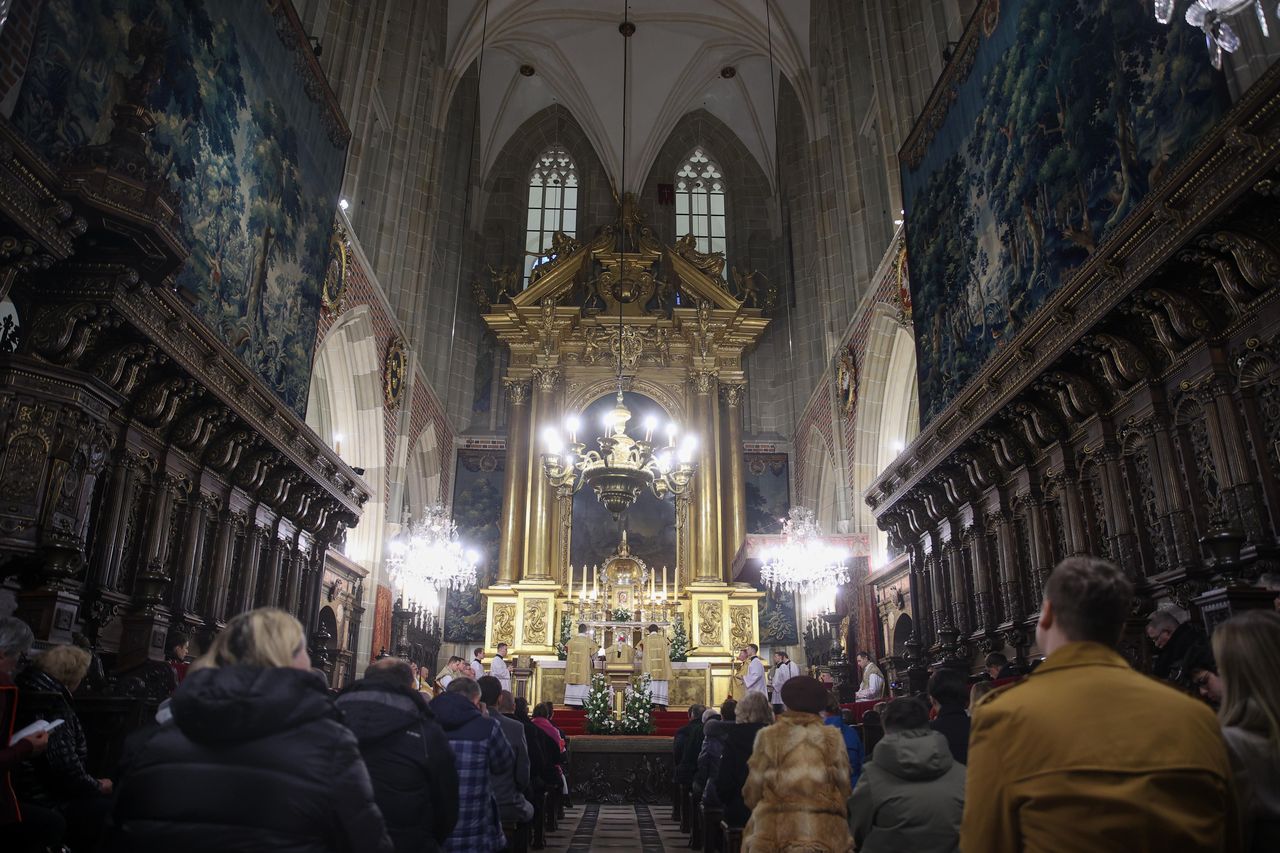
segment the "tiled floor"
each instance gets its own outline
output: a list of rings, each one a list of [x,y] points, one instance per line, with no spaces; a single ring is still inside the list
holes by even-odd
[[[670,806],[580,804],[566,811],[566,819],[560,822],[558,831],[546,835],[547,850],[562,853],[590,853],[597,850],[630,851],[637,853],[667,853],[678,850],[687,850],[688,836],[680,832],[678,824],[670,820]]]

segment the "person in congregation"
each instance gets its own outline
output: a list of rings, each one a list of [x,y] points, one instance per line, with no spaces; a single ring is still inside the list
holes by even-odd
[[[693,772],[691,788],[695,801],[701,801],[707,780],[706,774],[702,772],[703,759],[707,751],[707,739],[708,727],[713,723],[719,723],[722,719],[719,709],[709,706],[703,713],[702,720],[702,740],[697,754],[692,756],[693,760]],[[690,758],[690,754],[685,754],[686,761]]]
[[[844,743],[850,766],[850,787],[856,786],[864,763],[864,745],[857,729],[845,721],[843,710],[836,695],[830,692],[826,706],[821,713],[824,724],[839,730]]]
[[[919,696],[892,699],[882,717],[884,733],[852,794],[849,807],[849,827],[860,853],[896,853],[901,850],[916,853],[953,853],[958,849],[959,831],[965,797],[965,767],[954,759],[946,737],[929,727],[929,708]]]
[[[735,706],[735,723],[725,733],[721,757],[715,776],[708,779],[709,785],[713,785],[724,811],[724,819],[730,826],[743,827],[748,821],[752,812],[744,800],[744,786],[748,780],[750,763],[758,734],[774,722],[775,716],[766,696],[761,693],[750,693]]]
[[[742,835],[742,853],[763,853],[784,850],[802,850],[808,853],[851,853],[853,846],[847,819],[847,803],[850,796],[850,768],[842,737],[833,727],[824,725],[819,713],[827,707],[828,692],[819,680],[805,675],[788,680],[782,695],[785,712],[757,735],[748,765],[749,772],[742,790],[743,804],[752,811]],[[722,772],[729,755],[728,749],[722,763]]]
[[[984,659],[984,667],[987,674],[993,682],[1015,677],[1012,665],[1005,654],[998,652],[992,652]]]
[[[775,714],[782,713],[781,691],[787,680],[799,674],[799,668],[789,657],[788,653],[782,649],[775,649],[773,656],[774,669],[772,681],[772,701]]]
[[[453,751],[459,776],[458,817],[454,830],[441,848],[449,853],[495,853],[506,848],[506,843],[497,801],[491,780],[495,777],[514,773],[515,755],[497,720],[485,716],[481,709],[481,688],[475,679],[460,677],[451,682],[446,692],[431,702],[431,708],[442,727]]]
[[[356,736],[343,724],[325,683],[312,669],[301,623],[280,609],[262,608],[234,616],[193,666],[172,699],[172,721],[148,733],[124,759],[115,803],[113,849],[119,853],[272,853],[283,850],[299,853],[343,853],[355,850],[393,853]]]
[[[504,822],[528,823],[533,817],[533,804],[527,799],[531,792],[529,751],[523,725],[517,721],[500,713],[498,706],[499,698],[503,691],[499,682],[494,676],[484,676],[478,682],[481,693],[480,701],[488,711],[489,718],[497,722],[513,753],[514,767],[505,773],[491,776],[491,785],[499,806],[500,814]]]
[[[880,699],[885,696],[886,682],[883,673],[867,651],[859,651],[856,657],[857,662],[862,671],[862,677],[860,685],[855,695],[856,701],[867,701]]]
[[[10,743],[16,728],[14,724],[19,708],[18,689],[11,678],[23,654],[29,650],[34,640],[34,634],[26,623],[14,617],[0,617],[0,738],[0,811],[0,833],[21,853],[31,850],[60,849],[66,829],[65,820],[57,811],[30,804],[19,804],[11,784],[11,774],[25,761],[41,756],[49,746],[49,732],[37,732]]]
[[[1242,849],[1250,853],[1272,853],[1280,849],[1280,614],[1273,610],[1257,610],[1243,613],[1218,625],[1212,636],[1212,648],[1220,670],[1222,694],[1219,717],[1231,764],[1241,824]]]
[[[659,631],[657,624],[650,624],[644,648],[643,671],[650,675],[651,700],[653,704],[663,710],[667,709],[669,696],[669,686],[672,675],[669,640]]]
[[[746,695],[756,691],[767,696],[765,669],[764,665],[758,655],[759,648],[754,644],[749,644],[740,651],[739,660],[746,664],[742,678]]]
[[[473,659],[470,664],[471,676],[473,680],[477,680],[485,675],[485,671],[483,662],[484,658],[484,651],[483,647],[476,647],[473,651]]]
[[[414,687],[411,664],[399,658],[385,658],[370,665],[362,678],[343,690],[334,704],[343,712],[345,725],[355,734],[373,785],[375,801],[382,814],[396,853],[437,853],[454,828],[457,819],[458,775],[450,745],[421,692]]]
[[[59,812],[67,823],[66,844],[75,851],[96,849],[111,809],[112,779],[94,777],[88,770],[88,742],[84,728],[74,708],[73,696],[90,668],[91,656],[88,651],[73,645],[58,645],[41,652],[16,680],[22,694],[43,693],[53,698],[36,716],[19,713],[18,720],[24,725],[39,719],[64,721],[49,732],[48,747],[41,755],[24,761],[14,781],[19,801]]]
[[[969,748],[968,787],[961,832],[961,849],[967,853],[1012,850],[1052,853],[1128,853],[1137,849],[1199,853],[1238,849],[1238,830],[1227,751],[1212,712],[1201,702],[1133,670],[1115,650],[1130,609],[1135,587],[1120,568],[1103,560],[1077,556],[1060,562],[1047,579],[1036,629],[1037,646],[1047,655],[1044,664],[1028,677],[990,693],[974,711]],[[1089,720],[1089,737],[1067,737],[1064,733],[1078,731],[1082,720]]]
[[[447,689],[449,683],[463,673],[463,669],[466,665],[464,660],[460,657],[455,655],[449,658],[441,674],[437,676],[436,683],[441,691]]]
[[[959,764],[967,764],[970,729],[970,718],[966,707],[969,697],[969,691],[964,673],[953,669],[939,669],[932,674],[927,685],[928,696],[936,715],[929,725],[932,730],[940,733],[945,737],[952,756]]]
[[[686,772],[684,757],[690,746],[695,730],[700,732],[702,725],[702,714],[707,709],[705,705],[694,703],[688,709],[688,722],[677,730],[673,738],[673,772],[675,784],[691,785],[693,780],[693,772]],[[693,770],[696,771],[696,761]]]
[[[718,718],[704,723],[704,734],[703,745],[698,757],[693,786],[695,790],[701,790],[701,801],[711,806],[718,806],[720,801],[715,791],[714,781],[717,774],[729,728],[736,724],[736,702],[731,696],[721,705]]]
[[[508,651],[508,643],[499,643],[496,650],[496,654],[490,665],[490,675],[498,680],[500,684],[500,690],[511,690],[511,680],[510,669],[506,659]]]
[[[975,682],[970,689],[969,698],[969,703],[967,713],[971,716],[981,699],[996,689],[993,681],[987,680]]]
[[[565,674],[565,705],[572,707],[583,707],[590,692],[590,684],[592,676],[592,663],[597,650],[597,644],[590,634],[586,624],[578,624],[578,635],[571,639],[567,645],[567,656]]]
[[[1193,694],[1198,696],[1216,710],[1220,707],[1223,694],[1222,682],[1212,648],[1207,646],[1198,646],[1184,661],[1183,667],[1185,674],[1187,687]]]
[[[1152,675],[1160,679],[1180,680],[1184,678],[1183,667],[1185,660],[1199,649],[1207,646],[1205,635],[1199,628],[1188,621],[1181,621],[1172,611],[1161,609],[1151,614],[1145,632],[1157,651],[1152,661]]]

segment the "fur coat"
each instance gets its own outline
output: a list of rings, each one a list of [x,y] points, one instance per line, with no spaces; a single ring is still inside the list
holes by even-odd
[[[848,827],[846,804],[851,793],[849,761],[839,730],[823,724],[821,718],[813,714],[788,712],[758,734],[749,765],[749,775],[743,790],[744,801],[753,810],[743,833],[742,853],[849,853],[854,849]]]

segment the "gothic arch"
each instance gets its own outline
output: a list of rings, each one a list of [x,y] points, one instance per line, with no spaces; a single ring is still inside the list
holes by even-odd
[[[415,441],[408,459],[406,476],[404,508],[415,518],[420,517],[426,508],[441,502],[441,462],[434,424],[428,424]]]

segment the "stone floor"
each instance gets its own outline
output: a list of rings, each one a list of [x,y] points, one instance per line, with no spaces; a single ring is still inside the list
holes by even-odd
[[[557,831],[546,835],[547,850],[562,853],[588,853],[599,850],[632,851],[636,853],[662,853],[688,849],[688,836],[679,832],[678,824],[670,820],[670,806],[580,804],[568,810]]]

